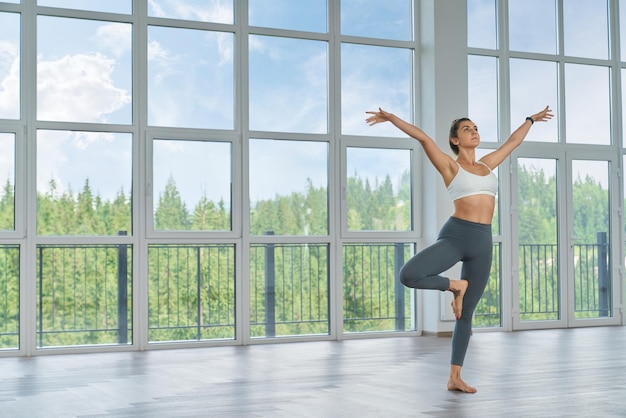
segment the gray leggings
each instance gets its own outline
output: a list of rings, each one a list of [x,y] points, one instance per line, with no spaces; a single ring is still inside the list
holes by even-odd
[[[412,257],[401,269],[399,273],[400,280],[405,286],[418,289],[434,289],[444,291],[449,287],[449,279],[439,275],[462,260],[461,278],[468,280],[469,286],[464,296],[462,314],[460,319],[456,321],[452,341],[451,364],[462,366],[469,342],[471,331],[473,312],[482,295],[488,281],[490,273],[492,256],[492,238],[491,225],[475,223],[452,217],[442,226],[437,242]]]

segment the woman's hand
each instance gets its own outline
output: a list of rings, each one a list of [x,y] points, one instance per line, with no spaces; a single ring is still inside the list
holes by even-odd
[[[366,114],[370,114],[373,116],[371,116],[366,119],[366,123],[367,123],[371,126],[372,126],[379,123],[385,122],[390,120],[393,115],[390,113],[386,112],[380,108],[379,107],[379,111],[367,111]]]
[[[547,105],[543,110],[531,116],[531,117],[534,121],[535,122],[545,122],[551,119],[554,115],[552,114],[552,110]]]

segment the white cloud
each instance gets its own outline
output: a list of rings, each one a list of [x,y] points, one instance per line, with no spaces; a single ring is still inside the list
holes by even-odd
[[[0,41],[0,67],[4,77],[0,82],[0,117],[13,118],[19,117],[19,110],[18,106],[20,102],[19,94],[20,76],[19,46],[10,42],[4,42]]]
[[[67,120],[85,122],[107,122],[107,115],[121,108],[131,102],[131,97],[126,90],[115,87],[111,76],[116,61],[99,54],[92,55],[82,54],[64,56],[56,60],[47,61],[39,57],[38,64],[38,118],[44,120]]]
[[[230,64],[233,60],[234,52],[232,35],[223,33],[216,33],[217,38],[217,42],[219,53],[220,58],[219,65]]]
[[[165,12],[158,1],[152,0],[148,0],[148,3],[149,13],[151,16],[160,17],[166,17],[166,13]]]
[[[148,61],[161,61],[166,62],[171,60],[171,55],[170,51],[163,47],[159,42],[155,41],[150,41],[148,44]]]
[[[94,40],[103,48],[101,49],[111,52],[113,56],[120,57],[131,50],[132,28],[131,24],[115,23],[99,26]]]
[[[261,36],[252,36],[248,38],[249,48],[250,52],[255,52],[266,55],[273,61],[283,61],[283,53],[281,48],[263,41],[267,37]]]
[[[225,23],[232,23],[233,19],[233,0],[213,0],[209,2],[195,2],[199,5],[191,4],[195,1],[165,0],[148,0],[149,12],[151,16],[167,18],[176,18],[208,22]]]
[[[174,54],[157,41],[152,40],[148,42],[148,48],[149,74],[156,84],[160,84],[170,75],[176,72],[175,68],[177,59]]]
[[[71,134],[75,147],[80,150],[84,150],[88,148],[90,144],[95,144],[101,142],[106,142],[111,143],[114,139],[114,134],[105,132],[72,132]]]

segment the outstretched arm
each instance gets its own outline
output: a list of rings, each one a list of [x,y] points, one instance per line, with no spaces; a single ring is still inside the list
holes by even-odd
[[[532,125],[536,122],[545,122],[549,120],[553,117],[552,111],[547,105],[543,110],[530,116],[531,120],[526,119],[523,124],[516,129],[503,144],[494,151],[484,156],[481,160],[483,162],[492,169],[496,168],[503,161],[521,144],[528,133]]]
[[[384,122],[390,122],[406,134],[420,142],[428,158],[435,167],[444,177],[444,179],[448,178],[456,172],[454,160],[440,149],[433,139],[426,134],[423,130],[416,126],[405,121],[393,114],[385,111],[380,108],[378,111],[367,111],[366,113],[370,115],[365,121],[371,126]]]

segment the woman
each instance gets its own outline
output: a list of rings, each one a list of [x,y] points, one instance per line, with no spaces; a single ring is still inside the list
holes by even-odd
[[[534,123],[548,121],[553,115],[548,105],[543,110],[527,118],[521,126],[515,130],[503,144],[477,161],[475,152],[480,143],[480,137],[477,126],[468,118],[455,119],[452,123],[449,135],[449,144],[456,159],[441,150],[431,137],[419,128],[383,110],[365,112],[372,115],[365,120],[370,126],[388,121],[408,135],[420,142],[428,158],[441,175],[454,204],[454,213],[442,227],[437,241],[411,258],[400,270],[400,279],[405,286],[420,289],[434,289],[453,292],[452,308],[457,319],[452,340],[451,368],[447,388],[451,390],[473,393],[477,390],[463,381],[460,376],[471,333],[471,323],[474,310],[484,290],[490,275],[492,248],[491,224],[494,212],[498,182],[493,170],[501,163],[520,145]],[[452,280],[440,275],[459,261],[463,262],[460,280]]]

